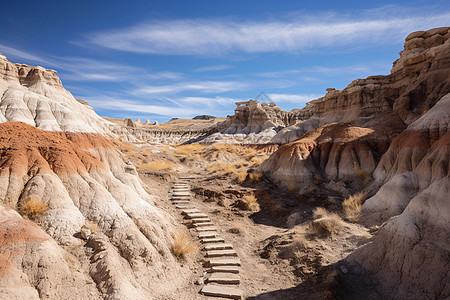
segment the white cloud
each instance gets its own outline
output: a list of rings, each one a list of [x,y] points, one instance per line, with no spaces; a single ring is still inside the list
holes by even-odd
[[[216,71],[220,71],[232,68],[234,66],[229,65],[225,65],[224,64],[220,65],[215,65],[198,68],[193,71],[197,72],[201,72]]]
[[[221,93],[223,92],[239,90],[247,87],[247,84],[241,82],[225,81],[196,81],[192,82],[183,82],[170,85],[145,86],[129,92],[134,95],[144,96],[147,95],[175,94],[187,91],[196,91],[204,93]]]
[[[416,30],[421,30],[446,24],[450,18],[449,12],[431,15],[418,15],[417,10],[406,15],[401,14],[393,15],[386,12],[397,9],[395,6],[384,9],[361,12],[356,12],[352,15],[342,16],[335,14],[329,14],[325,16],[310,16],[297,19],[274,21],[247,21],[239,22],[223,20],[198,19],[159,21],[126,28],[89,34],[84,42],[89,44],[116,50],[141,53],[172,55],[202,55],[211,56],[234,52],[258,53],[269,52],[290,52],[309,51],[319,48],[336,49],[340,47],[368,47],[382,43],[389,43],[395,41],[401,41],[409,33]],[[403,13],[409,11],[402,9]]]
[[[224,106],[236,101],[236,99],[221,97],[207,98],[209,97],[191,97],[167,98],[158,100],[159,104],[147,104],[134,100],[125,100],[114,97],[82,97],[82,99],[88,102],[95,109],[101,109],[131,112],[137,112],[141,114],[153,114],[171,117],[179,117],[190,118],[196,115],[205,114],[209,114],[222,115],[229,112]]]
[[[2,53],[10,60],[14,60],[18,59],[21,60],[25,60],[41,64],[48,67],[49,66],[55,67],[57,64],[56,62],[51,60],[45,59],[41,57],[16,48],[1,44],[0,45],[0,53]]]

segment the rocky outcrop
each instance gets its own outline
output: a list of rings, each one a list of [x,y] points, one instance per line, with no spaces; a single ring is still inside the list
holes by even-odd
[[[0,285],[0,294],[13,295],[22,293],[16,287],[25,286],[30,295],[38,294],[43,299],[72,299],[97,297],[115,299],[148,299],[170,290],[180,277],[171,277],[172,272],[181,272],[170,250],[172,244],[170,217],[154,206],[153,197],[147,194],[141,185],[134,166],[124,163],[120,153],[102,135],[89,133],[47,132],[23,123],[9,122],[0,124],[0,200],[2,232],[15,236],[18,229],[17,224],[30,224],[4,206],[15,208],[25,216],[32,218],[41,226],[30,227],[33,233],[23,232],[26,237],[32,234],[39,237],[39,241],[29,246],[21,240],[11,240],[0,244],[0,256],[12,271],[11,284]],[[87,244],[81,238],[80,230],[87,224],[94,224],[97,232],[90,235]],[[46,207],[38,214],[30,214],[26,207],[33,199],[39,207]],[[92,284],[92,288],[85,288],[84,283]],[[83,296],[76,289],[83,289]]]
[[[267,160],[261,164],[260,169],[269,177],[283,186],[295,186],[301,189],[307,189],[312,186],[314,181],[318,177],[332,181],[347,181],[352,180],[360,174],[372,174],[376,167],[380,156],[387,150],[391,138],[398,131],[399,123],[401,129],[401,121],[391,118],[386,118],[384,124],[373,128],[362,128],[343,123],[332,123],[323,126],[306,134],[296,141],[283,145]]]
[[[448,195],[450,191],[450,130],[450,93],[441,99],[433,108],[412,124],[403,132],[395,138],[387,152],[383,156],[374,173],[377,184],[382,185],[378,192],[364,203],[363,209],[364,221],[369,224],[379,224],[388,220],[386,224],[380,231],[373,242],[359,249],[349,257],[349,261],[357,263],[365,268],[380,284],[380,289],[391,299],[408,299],[412,296],[423,299],[444,299],[450,295],[450,254],[448,248],[450,241],[450,203]]]
[[[281,141],[297,137],[295,131],[299,132],[300,138],[279,148],[260,168],[275,181],[282,181],[287,186],[291,181],[301,187],[311,186],[317,173],[325,181],[324,188],[334,190],[342,195],[347,191],[363,190],[372,196],[364,202],[362,222],[368,225],[383,225],[373,240],[350,255],[346,261],[363,267],[377,283],[378,293],[389,299],[446,299],[450,294],[450,255],[448,248],[450,241],[450,204],[449,200],[450,138],[448,129],[450,122],[450,33],[447,27],[411,34],[406,38],[405,47],[388,76],[376,76],[354,81],[342,91],[330,90],[325,97],[310,102],[305,109],[312,117],[287,130],[281,131],[274,139]],[[361,170],[373,180],[367,187],[351,185],[359,177],[354,170]],[[337,179],[336,184],[328,184]]]
[[[202,142],[210,143],[217,142],[225,143],[258,144],[268,144],[281,128],[295,123],[297,119],[297,115],[282,110],[273,103],[260,103],[256,100],[250,100],[245,102],[236,102],[237,107],[233,116],[228,116],[226,120],[220,124],[220,131],[202,140]]]
[[[173,145],[180,144],[196,142],[201,140],[205,137],[210,135],[217,130],[214,126],[210,128],[194,130],[196,129],[177,129],[149,128],[132,128],[128,127],[127,131],[135,137],[142,141],[152,144],[169,144]]]
[[[14,64],[8,61],[5,57],[0,55],[0,122],[14,121],[23,122],[37,127],[44,130],[57,131],[86,132],[95,132],[104,134],[109,133],[114,130],[115,125],[99,117],[92,109],[76,100],[68,91],[64,89],[60,80],[56,75],[56,71],[47,69],[20,64]]]
[[[408,125],[418,118],[423,113],[435,105],[437,101],[450,91],[450,36],[449,27],[443,27],[423,32],[413,33],[406,38],[404,49],[400,54],[400,58],[394,63],[390,76],[371,76],[365,79],[357,79],[342,90],[329,89],[325,96],[307,103],[304,109],[296,109],[290,112],[296,114],[296,120],[304,120],[297,125],[279,132],[270,142],[275,143],[284,143],[292,141],[311,130],[332,122],[343,122],[347,121],[362,127],[369,127],[376,123],[380,114],[396,113]]]

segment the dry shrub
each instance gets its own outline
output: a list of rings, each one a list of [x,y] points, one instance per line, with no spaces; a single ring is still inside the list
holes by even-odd
[[[134,149],[133,148],[131,145],[127,144],[123,144],[122,147],[123,151],[126,152],[130,152]]]
[[[247,176],[247,171],[244,170],[244,171],[239,172],[237,177],[237,181],[238,183],[242,183],[246,180]]]
[[[263,175],[262,171],[257,170],[253,172],[248,174],[250,182],[255,183],[259,182],[260,181],[261,181]]]
[[[366,193],[358,193],[350,196],[345,199],[342,204],[342,208],[345,214],[347,219],[352,222],[358,222],[360,218],[361,214],[361,211],[362,203],[366,197]]]
[[[244,210],[259,211],[260,208],[255,195],[253,194],[249,194],[251,195],[246,195],[241,199],[239,200],[238,207]]]
[[[238,170],[237,169],[241,167],[241,164],[237,163],[238,164],[231,164],[223,162],[217,162],[219,163],[214,163],[207,166],[206,170],[212,173],[216,173],[220,176],[227,175],[235,174],[239,174]]]
[[[295,257],[296,253],[301,252],[305,252],[305,250],[309,249],[310,245],[304,235],[296,235],[293,241],[289,244],[282,248],[279,253],[279,257],[285,259],[290,259]]]
[[[20,211],[22,215],[26,216],[31,219],[37,219],[49,209],[46,203],[33,197],[31,197],[21,206]]]
[[[294,181],[292,179],[289,184],[288,189],[290,192],[296,192],[296,186]]]
[[[85,225],[85,227],[89,229],[91,233],[95,233],[99,231],[99,228],[97,224],[91,221],[87,221]]]
[[[357,175],[358,178],[362,179],[365,184],[371,183],[372,179],[371,175],[367,172],[361,169],[355,169],[355,171]]]
[[[320,175],[316,175],[314,179],[314,183],[315,185],[319,185],[322,184],[323,180],[322,176]]]
[[[313,214],[314,220],[310,224],[309,229],[311,233],[320,236],[329,236],[340,231],[342,225],[342,221],[340,217],[335,213],[331,213],[321,207],[319,207],[314,210]]]
[[[178,232],[174,232],[173,235],[174,240],[172,246],[172,251],[173,253],[176,257],[184,259],[188,253],[195,251],[197,248],[195,244],[190,237],[185,233]]]
[[[142,154],[143,156],[147,156],[151,154],[151,151],[149,150],[145,150]]]
[[[346,119],[343,123],[347,125],[351,125],[350,126],[354,125],[354,121],[352,120],[347,119],[347,121]]]
[[[234,223],[234,225],[228,229],[228,232],[235,234],[239,234],[243,233],[244,225],[240,223]]]
[[[138,168],[147,170],[158,171],[165,171],[170,170],[174,168],[174,164],[172,162],[165,160],[156,160],[154,161],[138,165]]]
[[[175,151],[177,154],[187,156],[192,156],[199,152],[205,148],[205,146],[200,144],[188,144],[186,145],[181,145],[176,148]]]

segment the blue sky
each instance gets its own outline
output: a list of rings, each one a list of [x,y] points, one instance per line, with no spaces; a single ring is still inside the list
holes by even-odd
[[[303,107],[306,102],[324,95],[326,87],[342,89],[354,79],[387,74],[403,47],[404,38],[412,31],[450,25],[450,4],[446,1],[398,1],[394,3],[386,1],[215,1],[211,0],[199,1],[130,1],[27,1],[9,1],[2,4],[2,16],[0,20],[0,50],[10,61],[42,66],[57,70],[64,86],[76,97],[88,101],[100,115],[119,118],[128,117],[164,121],[174,117],[191,117],[202,114],[221,116],[234,113],[234,102],[255,98],[262,90],[284,110]]]

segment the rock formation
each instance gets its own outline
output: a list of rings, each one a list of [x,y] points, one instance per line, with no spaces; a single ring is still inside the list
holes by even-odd
[[[142,188],[134,167],[123,162],[120,153],[100,134],[50,132],[37,129],[24,123],[9,122],[0,124],[0,187],[0,201],[3,212],[1,222],[4,232],[13,234],[17,222],[26,222],[16,213],[8,212],[7,207],[13,207],[27,216],[26,204],[33,200],[48,208],[35,218],[39,225],[32,233],[23,232],[25,241],[29,234],[38,235],[41,244],[45,239],[49,241],[47,247],[55,247],[54,256],[75,256],[72,263],[54,259],[42,260],[39,255],[19,254],[26,245],[19,240],[0,245],[0,254],[15,272],[24,273],[22,283],[37,290],[42,298],[61,298],[72,299],[79,298],[79,294],[62,284],[58,287],[59,279],[54,279],[54,264],[62,264],[57,267],[64,271],[65,280],[74,285],[94,281],[97,287],[86,292],[122,299],[139,299],[152,297],[161,292],[159,286],[165,285],[169,290],[174,280],[168,280],[172,271],[176,272],[177,266],[170,250],[172,229],[169,222],[170,217],[153,206],[153,199]],[[87,245],[76,236],[87,222],[95,223],[99,231],[89,236]],[[76,264],[85,264],[84,269]],[[147,285],[150,279],[153,285]]]
[[[450,27],[444,27],[410,34],[406,39],[404,49],[394,64],[390,75],[370,77],[356,80],[343,90],[329,90],[325,97],[309,102],[303,110],[295,110],[305,119],[297,125],[283,129],[271,141],[280,143],[301,137],[279,148],[260,168],[275,181],[279,181],[286,186],[291,182],[303,188],[313,185],[314,177],[320,174],[324,182],[323,187],[343,196],[350,191],[363,190],[371,196],[364,204],[362,221],[370,225],[380,225],[385,222],[373,241],[358,249],[347,258],[347,262],[361,266],[378,284],[378,293],[389,299],[444,299],[450,295],[450,254],[448,248],[450,241],[450,204],[449,200],[450,138],[448,129],[450,121]],[[358,177],[357,171],[366,174],[371,182],[367,187],[351,185]]]
[[[258,144],[268,144],[281,128],[294,124],[297,120],[297,116],[289,112],[283,111],[273,103],[259,103],[256,99],[243,102],[236,102],[236,107],[234,116],[228,116],[226,120],[218,128],[220,131],[202,140],[202,142],[216,142],[235,143]]]
[[[172,235],[171,217],[154,207],[154,197],[147,194],[143,188],[134,167],[125,163],[121,154],[106,137],[122,136],[129,140],[137,140],[124,128],[100,118],[84,101],[74,99],[70,93],[64,89],[55,71],[13,63],[0,56],[0,89],[2,96],[0,102],[0,226],[0,299],[145,299],[161,297],[165,293],[169,293],[183,276],[172,276],[184,272],[171,253]]]
[[[56,75],[56,71],[45,69],[41,67],[33,67],[21,64],[14,64],[10,62],[2,55],[0,55],[0,122],[14,121],[23,122],[45,130],[58,131],[86,132],[109,133],[114,125],[108,122],[99,117],[94,111],[78,101],[66,90],[64,89],[60,80]]]

